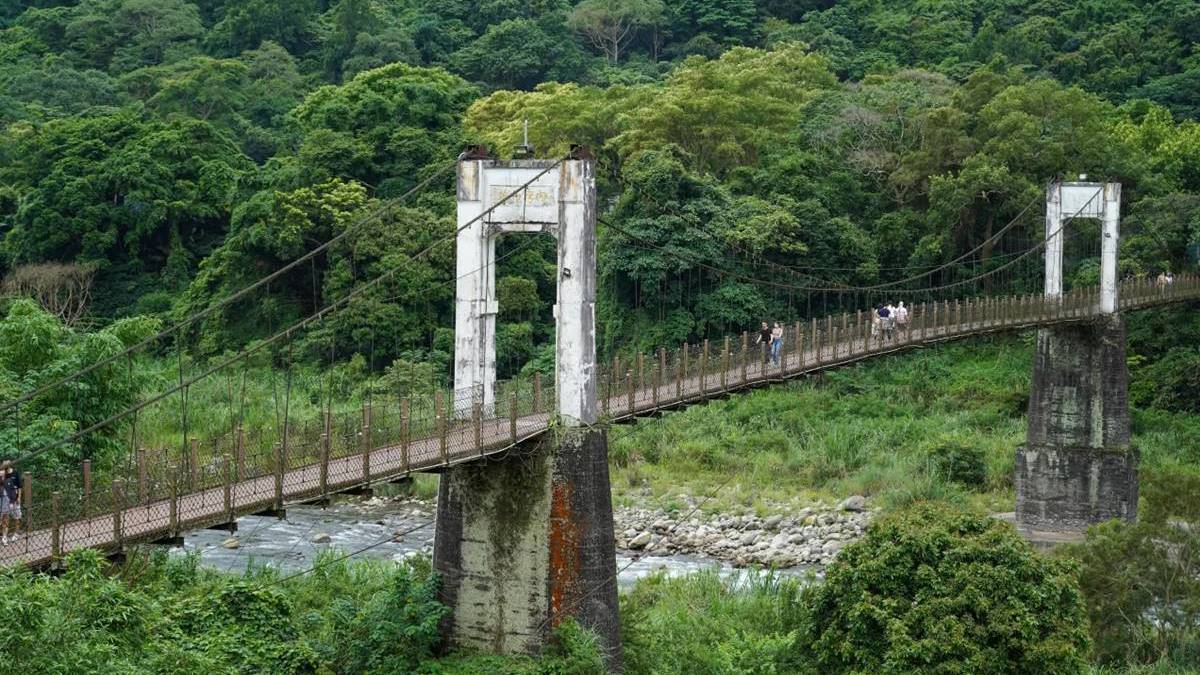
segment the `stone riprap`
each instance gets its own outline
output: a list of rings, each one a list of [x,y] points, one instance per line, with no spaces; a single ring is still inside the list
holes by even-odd
[[[865,498],[855,495],[836,505],[815,504],[793,511],[784,511],[768,516],[690,513],[696,501],[686,495],[681,500],[690,506],[673,514],[657,508],[618,508],[614,514],[618,548],[638,553],[660,555],[685,554],[703,555],[739,566],[758,566],[784,568],[805,565],[828,565],[843,547],[862,537],[868,524],[879,509],[868,509]]]

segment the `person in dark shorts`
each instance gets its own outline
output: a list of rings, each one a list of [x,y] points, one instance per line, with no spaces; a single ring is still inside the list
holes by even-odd
[[[16,541],[20,538],[20,527],[22,515],[21,508],[21,486],[18,473],[13,466],[11,460],[6,460],[0,467],[0,544],[7,544],[10,540],[8,535],[10,521],[14,532],[11,542]]]
[[[760,346],[762,353],[762,362],[764,366],[768,364],[770,359],[770,347],[773,339],[772,330],[767,322],[763,321],[757,336],[755,344]]]

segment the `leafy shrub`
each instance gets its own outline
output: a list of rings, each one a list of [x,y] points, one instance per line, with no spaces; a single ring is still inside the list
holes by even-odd
[[[1168,659],[1194,667],[1200,666],[1200,532],[1196,528],[1200,521],[1200,477],[1195,470],[1175,470],[1149,473],[1143,481],[1146,506],[1141,521],[1134,523],[1114,521],[1091,527],[1084,542],[1067,551],[1081,563],[1080,585],[1087,601],[1089,621],[1099,661],[1112,664],[1148,663]]]
[[[827,572],[826,581],[809,592],[810,612],[797,642],[798,651],[812,655],[817,673],[1084,673],[1089,645],[1083,601],[1071,562],[1044,558],[1033,551],[1009,525],[980,516],[955,512],[943,506],[923,505],[876,522],[863,540],[846,548]]]
[[[928,456],[931,467],[942,476],[949,480],[967,487],[977,488],[985,485],[987,480],[987,458],[981,448],[958,440],[946,440],[929,449]]]
[[[437,578],[432,576],[422,581],[415,580],[407,568],[401,567],[394,574],[388,587],[359,607],[354,598],[340,597],[334,600],[332,623],[335,648],[340,648],[333,660],[335,672],[374,674],[386,674],[413,671],[421,661],[430,659],[439,639],[438,624],[449,610],[437,601]]]

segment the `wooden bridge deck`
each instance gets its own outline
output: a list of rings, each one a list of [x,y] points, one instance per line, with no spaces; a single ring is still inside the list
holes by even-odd
[[[518,415],[514,404],[508,417],[440,420],[433,433],[404,442],[366,443],[360,451],[332,458],[327,450],[320,459],[290,467],[277,451],[273,466],[261,467],[248,477],[239,463],[238,481],[227,468],[224,481],[195,490],[173,489],[170,497],[146,498],[132,506],[114,498],[115,507],[90,509],[71,519],[59,516],[57,502],[34,504],[39,508],[38,527],[17,542],[0,547],[0,564],[43,565],[70,551],[85,547],[112,550],[134,543],[160,540],[190,530],[233,522],[238,517],[417,472],[437,470],[500,453],[547,431],[552,417],[549,411]],[[647,383],[644,359],[638,359],[636,369],[601,376],[608,384],[599,401],[605,420],[620,421],[871,358],[944,341],[992,333],[1093,320],[1099,316],[1097,291],[1085,288],[1054,303],[1035,296],[986,298],[964,303],[936,303],[912,307],[907,330],[898,330],[891,339],[873,335],[866,315],[830,317],[790,327],[780,364],[763,364],[758,349],[746,344],[746,335],[724,341],[717,355],[708,354],[708,342],[698,349],[684,348],[670,357],[660,352]],[[1200,279],[1183,275],[1165,289],[1143,281],[1122,286],[1121,310],[1134,310],[1200,298]],[[732,342],[742,343],[737,351],[729,347]]]

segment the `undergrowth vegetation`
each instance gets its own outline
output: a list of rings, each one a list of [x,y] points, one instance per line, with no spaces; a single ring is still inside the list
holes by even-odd
[[[1033,346],[1032,333],[953,344],[877,360],[702,405],[613,432],[610,451],[618,500],[628,501],[649,493],[670,508],[680,494],[715,495],[704,507],[716,511],[739,505],[766,511],[773,504],[864,494],[888,510],[927,499],[1000,511],[1012,511],[1014,451],[1024,440]],[[1165,471],[1200,464],[1200,421],[1184,407],[1155,406],[1155,399],[1133,396],[1133,442],[1141,453],[1143,471]],[[1162,321],[1151,314],[1130,324],[1131,391],[1147,391],[1160,374],[1160,360],[1182,348],[1161,349],[1141,337]]]
[[[1114,654],[1114,647],[1150,645],[1145,639],[1126,644],[1112,640],[1135,626],[1112,626],[1097,633],[1097,620],[1117,617],[1114,601],[1097,602],[1093,580],[1118,570],[1091,550],[1060,560],[1035,553],[1009,525],[943,505],[921,504],[881,518],[830,567],[823,583],[751,570],[725,576],[712,571],[674,578],[655,574],[620,596],[625,673],[687,675],[902,673],[1087,673],[1093,654],[1105,664],[1094,672],[1167,675],[1199,662],[1176,649],[1158,664],[1145,665],[1147,653]],[[558,628],[546,650],[537,657],[483,655],[465,652],[439,653],[438,624],[448,609],[436,601],[437,580],[424,557],[405,561],[343,561],[328,552],[308,575],[291,578],[258,567],[236,576],[199,567],[198,558],[139,553],[115,568],[92,551],[69,555],[60,578],[9,570],[0,580],[0,664],[36,664],[37,673],[303,673],[467,675],[598,675],[605,670],[596,637],[569,621]],[[1154,638],[1156,630],[1175,646],[1191,644],[1173,633],[1143,626],[1138,638]],[[1126,594],[1115,596],[1122,609],[1137,609]]]
[[[712,500],[713,508],[723,508],[733,501],[759,506],[801,498],[826,498],[855,493],[876,497],[889,508],[928,498],[959,503],[982,500],[989,505],[1002,505],[1011,493],[1014,447],[1024,440],[1024,407],[1028,392],[1030,346],[1022,339],[1002,339],[988,347],[956,345],[870,363],[696,407],[661,419],[638,423],[638,429],[624,437],[614,433],[612,449],[618,491],[648,487],[656,494],[668,495],[681,490],[707,494],[731,474],[738,477]]]

